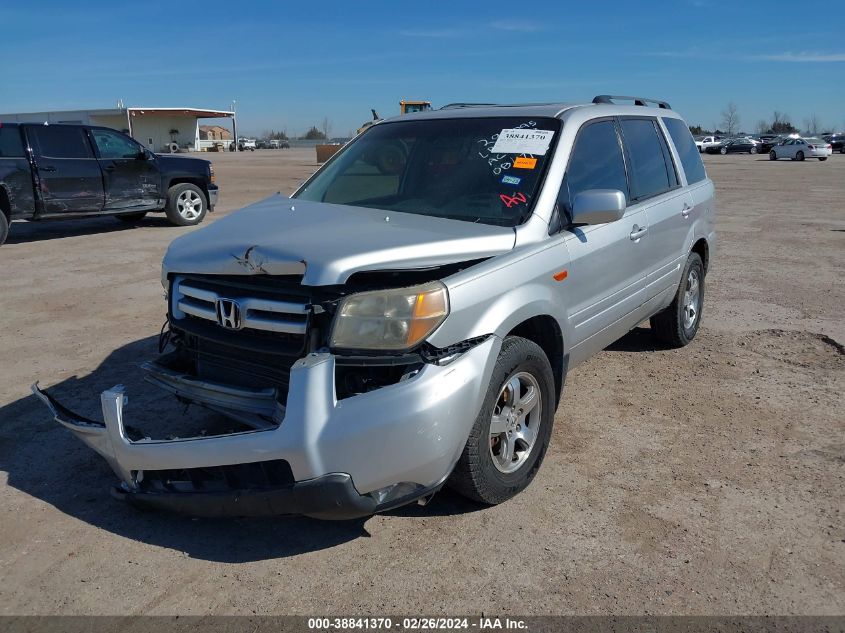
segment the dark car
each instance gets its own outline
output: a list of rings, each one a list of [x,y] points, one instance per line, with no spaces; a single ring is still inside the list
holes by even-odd
[[[747,138],[737,138],[724,141],[718,145],[706,148],[705,151],[711,154],[747,153],[754,154],[758,153],[758,144]]]
[[[845,154],[845,133],[836,133],[825,136],[824,138],[831,146],[833,153],[839,152],[840,153]]]
[[[779,145],[785,141],[789,137],[783,136],[773,136],[769,135],[767,136],[761,137],[761,145],[759,148],[759,153],[768,153],[774,146]]]
[[[65,219],[110,215],[127,222],[137,222],[149,212],[164,212],[172,224],[183,226],[199,224],[217,202],[218,191],[211,163],[205,159],[155,154],[125,134],[109,128],[83,125],[56,125],[0,123],[0,245],[5,241],[12,219],[30,220]]]

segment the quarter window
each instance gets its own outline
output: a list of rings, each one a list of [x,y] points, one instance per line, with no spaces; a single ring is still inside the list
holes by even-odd
[[[654,119],[622,119],[621,126],[630,161],[631,197],[633,201],[641,200],[664,192],[676,186],[677,182],[672,162]]]
[[[580,192],[593,189],[611,189],[620,190],[628,196],[625,165],[615,123],[611,119],[588,124],[579,131],[560,190],[558,198],[559,210],[569,215],[575,196]]]
[[[34,132],[41,156],[52,158],[92,158],[92,153],[84,129],[80,127],[76,127],[56,125],[47,125],[28,128]]]
[[[24,150],[20,135],[20,131],[18,127],[0,127],[0,158],[20,157],[24,157]]]
[[[662,118],[678,154],[689,185],[706,179],[706,175],[700,154],[693,140],[688,127],[682,120],[671,118]]]

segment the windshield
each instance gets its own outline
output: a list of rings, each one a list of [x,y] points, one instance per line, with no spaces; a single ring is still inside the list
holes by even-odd
[[[305,200],[364,207],[504,226],[517,226],[529,216],[560,126],[560,121],[552,118],[503,117],[487,118],[432,119],[394,122],[375,125],[346,147],[293,196]]]

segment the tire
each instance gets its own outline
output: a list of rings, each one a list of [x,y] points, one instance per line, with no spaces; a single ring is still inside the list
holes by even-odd
[[[705,278],[702,260],[697,253],[690,253],[682,274],[681,281],[673,301],[666,309],[651,317],[650,324],[654,334],[658,339],[673,347],[684,347],[694,339],[699,328],[703,311],[705,284]],[[691,307],[695,309],[691,319],[688,311]]]
[[[845,154],[845,145],[842,145],[844,146],[840,148],[840,152],[841,154]]]
[[[199,224],[204,218],[208,209],[207,199],[203,191],[196,185],[189,183],[182,183],[171,186],[168,191],[165,209],[166,216],[171,223],[178,226],[191,226]]]
[[[137,212],[133,213],[127,213],[114,216],[119,220],[126,223],[134,223],[138,222],[144,218],[147,214],[147,212]]]
[[[463,496],[481,503],[493,505],[503,502],[519,493],[529,485],[538,471],[548,446],[553,423],[556,402],[554,377],[548,358],[536,343],[520,337],[507,337],[504,341],[491,377],[486,396],[462,453],[447,483],[454,490]],[[533,391],[532,408],[522,416],[514,417],[504,415],[505,402],[517,390],[510,385],[518,385],[522,398],[515,400],[517,405]],[[494,437],[490,431],[496,410],[503,431]],[[532,443],[528,446],[526,430],[533,427],[534,431]],[[501,452],[510,446],[511,458]]]
[[[758,149],[755,144],[750,150],[750,154],[756,154],[758,153]]]
[[[827,157],[819,157],[819,161],[822,162],[827,160]]]
[[[0,209],[0,246],[4,244],[8,236],[10,228],[10,224],[4,212]]]
[[[775,151],[773,150],[769,152],[769,159],[773,161],[776,161],[777,159],[777,155]]]
[[[727,153],[727,148],[724,148],[724,147],[720,149],[720,153],[723,155],[726,155]]]
[[[796,153],[796,160],[800,161],[804,161],[805,160],[805,156],[802,150]]]

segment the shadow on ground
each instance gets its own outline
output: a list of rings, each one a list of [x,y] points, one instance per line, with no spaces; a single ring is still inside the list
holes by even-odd
[[[122,221],[110,216],[67,220],[47,220],[35,222],[14,221],[11,226],[6,244],[20,244],[62,238],[119,232],[129,230],[138,227],[172,227],[163,214],[155,214],[133,223]]]
[[[193,558],[224,562],[242,562],[286,557],[327,548],[369,535],[365,526],[367,519],[343,522],[320,521],[301,517],[198,519],[162,512],[143,512],[110,498],[108,488],[118,480],[105,461],[53,420],[44,405],[32,395],[21,393],[21,398],[0,408],[0,469],[7,472],[9,486],[43,501],[72,517],[124,537],[184,552]],[[150,337],[129,344],[111,353],[95,371],[84,377],[71,377],[55,385],[42,385],[70,409],[83,416],[100,419],[99,393],[117,384],[124,384],[129,400],[126,409],[127,421],[147,430],[157,424],[166,425],[182,414],[182,409],[174,398],[143,382],[139,363],[157,355],[157,337]],[[445,490],[424,507],[415,504],[391,511],[389,515],[409,517],[460,514],[481,508]],[[192,411],[205,414],[192,406]]]

